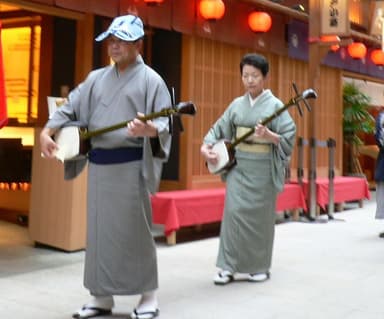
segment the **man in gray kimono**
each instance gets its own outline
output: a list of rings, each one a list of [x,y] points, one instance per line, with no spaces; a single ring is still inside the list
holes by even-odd
[[[141,295],[140,301],[130,317],[140,319],[157,317],[159,313],[157,300],[155,292],[158,287],[157,260],[154,240],[151,234],[151,212],[150,193],[154,193],[158,186],[163,162],[168,158],[171,143],[167,118],[157,118],[145,122],[136,118],[139,115],[154,113],[171,106],[171,98],[165,82],[156,72],[144,63],[140,53],[144,31],[142,21],[133,14],[115,18],[108,29],[97,37],[96,41],[108,40],[108,53],[115,64],[91,72],[83,83],[73,90],[68,97],[68,102],[56,111],[41,132],[40,139],[42,154],[48,158],[54,158],[58,147],[52,138],[56,131],[74,121],[79,122],[91,131],[133,119],[126,128],[118,129],[91,138],[91,149],[88,154],[87,237],[84,278],[84,284],[93,298],[72,316],[76,318],[87,318],[110,314],[114,305],[113,295]],[[76,175],[79,171],[77,163],[70,161],[65,163],[67,176],[74,167]]]

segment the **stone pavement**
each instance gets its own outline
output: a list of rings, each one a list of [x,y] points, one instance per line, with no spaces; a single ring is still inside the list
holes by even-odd
[[[271,279],[264,283],[235,282],[224,286],[215,286],[211,280],[216,271],[215,262],[218,245],[218,236],[186,240],[173,246],[168,246],[161,240],[157,241],[158,251],[160,288],[158,294],[162,319],[231,319],[235,318],[250,319],[384,319],[384,239],[378,238],[378,233],[384,230],[384,221],[374,220],[375,206],[374,192],[372,199],[364,202],[364,207],[359,209],[356,203],[346,205],[344,211],[335,214],[336,219],[325,223],[283,222],[276,225],[276,235]],[[58,319],[71,318],[71,314],[88,300],[88,293],[82,286],[82,277],[84,252],[67,253],[40,247],[35,247],[29,238],[27,229],[0,221],[0,318],[21,319]],[[100,318],[128,318],[139,297],[117,297],[113,316]]]

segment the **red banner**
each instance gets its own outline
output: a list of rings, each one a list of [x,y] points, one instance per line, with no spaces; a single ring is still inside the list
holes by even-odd
[[[4,127],[8,122],[7,103],[6,99],[5,86],[5,80],[3,62],[2,48],[1,37],[1,29],[2,27],[0,22],[0,128]]]

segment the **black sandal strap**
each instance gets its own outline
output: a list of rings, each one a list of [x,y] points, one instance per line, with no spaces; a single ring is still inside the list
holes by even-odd
[[[152,318],[154,318],[158,316],[159,314],[159,309],[154,310],[154,311],[138,312],[136,308],[135,307],[134,311],[133,311],[136,317],[136,318],[141,319],[140,315],[141,316],[152,315],[151,319]]]

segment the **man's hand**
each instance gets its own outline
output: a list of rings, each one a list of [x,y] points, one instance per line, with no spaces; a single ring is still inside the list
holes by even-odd
[[[137,118],[135,118],[127,124],[128,131],[128,135],[129,135],[133,137],[156,137],[158,134],[157,129],[153,122],[149,120],[145,122]],[[142,117],[145,115],[139,112],[137,113],[138,117]]]
[[[54,130],[49,128],[44,128],[40,134],[40,141],[41,153],[43,157],[50,158],[54,158],[56,152],[58,148],[57,144],[54,142],[51,136],[54,134]]]

